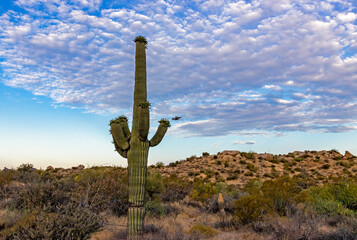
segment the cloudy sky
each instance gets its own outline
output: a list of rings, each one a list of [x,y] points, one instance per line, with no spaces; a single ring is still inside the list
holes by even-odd
[[[135,36],[142,35],[147,37],[148,97],[151,104],[151,134],[155,132],[158,119],[182,116],[180,120],[174,122],[162,144],[150,150],[149,164],[159,161],[167,163],[205,152],[214,153],[228,149],[259,152],[286,153],[296,150],[328,150],[332,148],[357,154],[357,2],[344,0],[309,1],[305,0],[247,0],[243,1],[223,0],[137,0],[9,0],[0,3],[0,167],[16,167],[22,163],[32,162],[36,167],[86,165],[126,165],[126,161],[113,151],[108,123],[111,118],[124,114],[130,118],[133,100]]]

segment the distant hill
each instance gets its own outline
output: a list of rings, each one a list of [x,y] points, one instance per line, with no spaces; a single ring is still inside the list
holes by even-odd
[[[323,151],[296,151],[291,153],[275,155],[267,153],[261,153],[234,151],[225,151],[212,155],[205,153],[200,157],[193,156],[186,159],[165,165],[159,163],[150,167],[153,171],[158,171],[164,176],[168,176],[172,174],[190,179],[199,178],[206,179],[212,182],[223,181],[229,184],[243,185],[249,180],[255,178],[259,178],[263,180],[275,178],[282,175],[287,175],[292,176],[297,175],[308,176],[314,179],[318,182],[323,182],[335,177],[347,177],[355,176],[357,172],[357,157],[346,151],[344,155],[335,150]]]

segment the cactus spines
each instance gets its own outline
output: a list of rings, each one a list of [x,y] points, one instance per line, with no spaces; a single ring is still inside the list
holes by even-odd
[[[143,234],[143,229],[145,212],[144,203],[145,189],[149,148],[158,145],[164,137],[168,127],[170,127],[170,122],[166,119],[159,120],[160,124],[156,133],[149,142],[148,138],[150,118],[149,115],[150,104],[147,99],[146,55],[145,51],[147,43],[146,37],[138,36],[133,40],[136,44],[135,65],[135,80],[134,93],[133,116],[131,133],[129,129],[127,117],[121,116],[110,121],[111,132],[116,150],[121,156],[128,159],[128,179],[129,199],[128,222],[128,239],[134,239]]]

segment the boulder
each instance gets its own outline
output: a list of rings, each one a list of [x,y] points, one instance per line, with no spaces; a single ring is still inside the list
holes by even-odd
[[[345,151],[344,159],[345,158],[350,159],[356,157],[348,151]]]

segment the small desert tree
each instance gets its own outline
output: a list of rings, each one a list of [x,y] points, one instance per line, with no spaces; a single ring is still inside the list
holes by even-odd
[[[149,147],[153,147],[159,144],[163,138],[167,130],[171,123],[166,119],[161,119],[159,122],[160,124],[156,133],[150,140],[148,140],[149,124],[150,120],[149,115],[149,110],[150,104],[147,100],[147,85],[146,62],[146,55],[145,51],[147,43],[146,37],[138,36],[133,40],[136,44],[135,67],[135,76],[134,99],[133,112],[132,131],[129,130],[127,117],[121,116],[110,121],[110,125],[116,151],[123,157],[128,159],[128,179],[129,199],[128,222],[128,239],[134,239],[143,234],[144,218],[145,212],[144,201]]]

